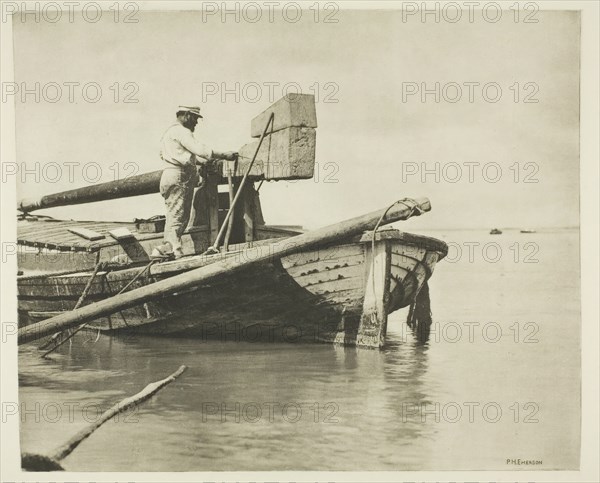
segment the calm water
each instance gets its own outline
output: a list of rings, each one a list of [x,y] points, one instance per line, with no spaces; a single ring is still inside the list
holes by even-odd
[[[21,443],[23,452],[49,453],[108,407],[186,364],[189,371],[136,410],[105,424],[62,462],[70,471],[314,470],[521,469],[577,469],[579,464],[580,402],[580,305],[578,232],[570,230],[524,234],[508,230],[498,237],[475,231],[426,233],[452,243],[448,261],[439,263],[430,285],[435,322],[428,343],[418,342],[404,324],[405,310],[393,314],[389,323],[388,344],[383,352],[321,345],[219,342],[156,338],[114,339],[84,335],[48,360],[42,360],[31,345],[20,348],[20,404],[30,412],[21,415]],[[542,466],[511,466],[506,459],[541,460]]]

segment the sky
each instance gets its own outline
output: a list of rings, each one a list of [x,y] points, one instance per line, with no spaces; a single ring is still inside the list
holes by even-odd
[[[134,12],[135,23],[116,22],[109,11],[96,23],[65,17],[56,23],[13,20],[15,81],[20,88],[34,89],[38,81],[42,95],[14,96],[16,109],[17,167],[40,173],[18,181],[19,197],[47,194],[162,168],[158,153],[160,136],[173,121],[178,104],[199,104],[205,116],[195,135],[206,144],[220,150],[236,150],[250,140],[250,120],[284,94],[283,88],[317,95],[316,175],[313,180],[265,183],[260,192],[267,224],[291,224],[314,228],[383,208],[400,198],[426,195],[432,202],[432,212],[408,222],[407,229],[520,227],[525,228],[579,226],[579,112],[580,18],[576,11],[537,11],[533,17],[538,23],[516,22],[512,11],[505,10],[499,22],[485,21],[480,12],[455,23],[417,15],[404,18],[400,10],[343,10],[320,13],[317,23],[312,10],[304,10],[299,22],[286,21],[279,11],[270,22],[266,9],[257,23],[202,12]],[[155,195],[40,211],[58,218],[126,220],[165,213],[161,196]],[[93,85],[84,97],[81,86],[92,82],[103,92],[96,103]],[[73,103],[69,99],[68,83],[73,85]],[[60,86],[61,98],[55,102],[58,91],[50,83]],[[326,13],[338,23],[325,23]],[[422,98],[423,87],[431,92]]]

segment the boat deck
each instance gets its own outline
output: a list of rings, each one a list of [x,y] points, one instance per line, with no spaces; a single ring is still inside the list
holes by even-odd
[[[20,245],[64,251],[75,251],[96,252],[102,248],[117,244],[116,240],[108,232],[118,228],[127,228],[137,240],[153,239],[157,237],[157,233],[141,233],[137,231],[136,224],[133,222],[58,220],[51,218],[42,218],[33,217],[17,221],[17,243]],[[90,240],[68,230],[71,228],[84,229],[99,233],[103,238],[95,240]]]

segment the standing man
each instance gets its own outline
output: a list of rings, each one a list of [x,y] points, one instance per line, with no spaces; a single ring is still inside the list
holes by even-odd
[[[160,183],[160,192],[165,200],[166,208],[166,221],[164,233],[164,240],[170,244],[170,249],[164,245],[158,248],[159,253],[168,255],[171,250],[175,258],[183,257],[181,237],[189,222],[193,198],[194,189],[198,184],[197,164],[206,164],[218,159],[234,160],[238,157],[236,152],[218,152],[197,141],[193,134],[199,118],[202,118],[199,107],[193,106],[179,106],[177,113],[177,122],[168,128],[161,139],[161,158],[164,162],[165,166]]]

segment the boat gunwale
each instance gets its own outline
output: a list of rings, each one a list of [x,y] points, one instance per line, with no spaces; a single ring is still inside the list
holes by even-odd
[[[272,238],[232,246],[236,250],[212,255],[199,254],[188,256],[175,260],[165,261],[150,267],[148,276],[167,276],[224,261],[241,253],[246,249],[257,248],[263,246],[267,246],[271,243],[283,241],[290,238]],[[385,240],[396,244],[422,247],[429,251],[434,251],[440,254],[438,261],[444,258],[447,253],[447,246],[445,242],[431,237],[393,230],[394,236],[385,238]],[[17,283],[33,280],[55,279],[59,278],[64,279],[89,276],[93,268],[89,268],[66,274],[55,273],[17,276]],[[359,244],[366,245],[371,241],[364,239],[364,234],[305,249],[300,252],[309,252],[319,248],[324,248],[339,245]],[[109,271],[104,270],[98,273],[118,273],[120,278],[136,275],[145,264],[138,263],[112,267]]]

